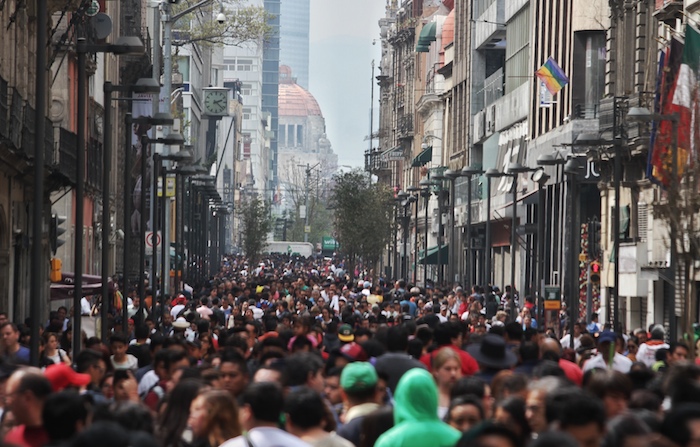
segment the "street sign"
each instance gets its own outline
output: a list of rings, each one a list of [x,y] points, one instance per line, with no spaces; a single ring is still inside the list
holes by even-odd
[[[381,157],[383,161],[392,161],[403,160],[404,158],[404,152],[403,148],[399,147],[398,147],[383,153]]]
[[[150,232],[146,232],[145,239],[146,255],[152,255],[153,251],[154,244],[153,237],[153,231],[148,231]],[[158,249],[160,248],[161,240],[161,233],[160,231],[155,234],[155,248]]]
[[[561,300],[559,294],[559,286],[545,286],[544,307],[545,310],[561,310]]]
[[[311,226],[305,226],[304,232],[307,233],[311,233]]]

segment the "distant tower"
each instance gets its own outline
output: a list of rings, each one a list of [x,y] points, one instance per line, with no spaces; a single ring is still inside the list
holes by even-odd
[[[292,71],[297,78],[296,83],[308,90],[309,80],[309,40],[310,18],[310,0],[282,0],[281,5],[280,28],[280,63],[291,67]]]

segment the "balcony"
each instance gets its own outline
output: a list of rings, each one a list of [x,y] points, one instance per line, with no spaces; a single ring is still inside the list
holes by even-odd
[[[85,177],[87,186],[88,186],[95,190],[101,190],[102,166],[103,147],[102,143],[95,139],[90,139],[87,152],[87,171]]]
[[[58,162],[55,164],[56,170],[66,178],[70,184],[75,185],[77,174],[77,153],[78,139],[76,134],[62,127],[59,130],[58,153]]]
[[[0,139],[4,140],[9,138],[9,121],[8,119],[9,111],[8,85],[7,81],[0,77]]]
[[[24,101],[19,92],[16,88],[13,88],[12,93],[12,102],[10,108],[9,127],[9,138],[14,146],[15,149],[21,149],[24,108]]]
[[[655,0],[655,9],[653,16],[658,20],[662,22],[674,21],[677,19],[682,19],[684,14],[683,13],[684,2],[681,0]]]
[[[403,115],[398,118],[397,133],[397,137],[401,139],[406,138],[412,138],[413,136],[414,124],[412,115]]]

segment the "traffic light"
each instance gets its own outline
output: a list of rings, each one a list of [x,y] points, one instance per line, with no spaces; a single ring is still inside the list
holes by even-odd
[[[49,230],[49,237],[51,252],[55,255],[57,251],[58,247],[62,246],[65,242],[65,240],[60,238],[67,230],[61,226],[67,221],[66,216],[61,216],[55,213],[51,217],[50,225]]]
[[[62,282],[62,261],[58,258],[52,258],[50,261],[50,282]]]
[[[601,251],[600,243],[601,239],[601,224],[595,215],[588,223],[588,250],[590,259],[596,259],[600,257]]]
[[[596,285],[599,285],[601,277],[601,266],[600,262],[596,260],[597,261],[592,261],[590,265],[590,278],[592,283]]]

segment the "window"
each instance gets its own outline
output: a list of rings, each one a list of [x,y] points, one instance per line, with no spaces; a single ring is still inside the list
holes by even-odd
[[[175,58],[174,62],[177,67],[179,73],[181,73],[183,77],[183,82],[190,82],[190,58],[187,56],[179,56]]]
[[[284,124],[279,126],[279,130],[278,141],[280,141],[284,146],[284,144],[286,141],[286,124],[285,126]]]
[[[302,146],[303,144],[304,139],[303,136],[303,126],[301,125],[297,125],[297,132],[296,145],[298,146]]]
[[[530,27],[529,22],[530,8],[525,6],[512,20],[506,28],[506,60],[505,64],[506,82],[506,94],[511,92],[521,85],[528,82],[531,77],[529,61],[529,39]]]
[[[242,136],[243,142],[242,140],[243,146],[243,159],[250,159],[251,153],[251,146],[252,142],[251,135],[248,133],[243,133]]]
[[[242,71],[251,71],[252,69],[253,61],[248,59],[238,59],[237,64],[237,70]]]
[[[295,125],[291,124],[289,124],[287,130],[287,146],[291,147],[295,146],[294,140],[295,132]]]
[[[243,108],[243,118],[244,120],[248,120],[251,119],[251,109],[249,108]]]
[[[241,90],[241,94],[244,96],[251,96],[252,92],[252,88],[251,84],[242,84]]]

